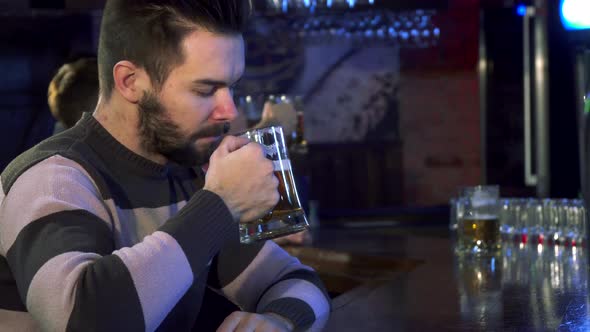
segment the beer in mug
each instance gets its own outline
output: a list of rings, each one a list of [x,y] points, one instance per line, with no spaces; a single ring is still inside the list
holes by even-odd
[[[278,189],[280,198],[277,204],[270,213],[260,219],[240,224],[240,239],[241,243],[251,243],[260,240],[269,239],[302,231],[306,229],[309,225],[304,212],[301,206],[297,192],[290,160],[288,156],[283,133],[282,128],[278,126],[268,127],[269,128],[254,129],[240,135],[249,139],[262,145],[267,158],[273,161],[274,167],[274,173],[279,181]]]

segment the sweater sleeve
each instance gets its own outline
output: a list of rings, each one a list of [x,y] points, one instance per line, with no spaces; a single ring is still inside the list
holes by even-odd
[[[324,286],[320,279],[313,269],[300,263],[298,259],[293,257],[272,241],[268,241],[251,245],[241,245],[235,244],[224,247],[214,261],[209,282],[212,287],[219,288],[226,297],[238,305],[244,310],[250,312],[265,313],[270,312],[278,314],[293,322],[297,330],[305,329],[320,320],[325,321],[329,314],[331,306],[330,299]]]
[[[231,215],[219,197],[207,191],[199,191],[176,216],[168,220],[161,228],[133,246],[116,250],[114,243],[112,214],[91,178],[79,164],[60,156],[53,156],[33,166],[22,174],[0,198],[0,254],[6,258],[17,283],[21,299],[40,326],[52,331],[152,331],[156,329],[197,278],[206,278],[203,272],[224,242],[237,236],[237,227]]]

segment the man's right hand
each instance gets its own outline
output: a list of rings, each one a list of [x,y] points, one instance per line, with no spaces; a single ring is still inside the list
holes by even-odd
[[[242,137],[226,136],[211,156],[206,176],[204,189],[214,192],[222,198],[236,220],[240,222],[252,221],[265,215],[276,205],[279,199],[278,188],[278,180],[274,175],[273,163],[265,157],[262,147],[258,144]]]

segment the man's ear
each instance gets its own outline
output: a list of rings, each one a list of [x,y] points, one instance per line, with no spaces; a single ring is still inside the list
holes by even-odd
[[[121,96],[131,103],[137,104],[144,94],[145,91],[149,91],[150,85],[149,75],[141,68],[129,61],[120,61],[113,67],[114,86]]]

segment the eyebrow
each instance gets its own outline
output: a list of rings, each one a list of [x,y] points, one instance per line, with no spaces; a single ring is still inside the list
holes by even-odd
[[[228,84],[228,82],[219,80],[211,79],[201,79],[193,81],[193,85],[206,85],[219,87],[228,86],[232,86],[236,85],[240,80],[241,82],[242,77],[240,77],[240,78],[231,84]]]

